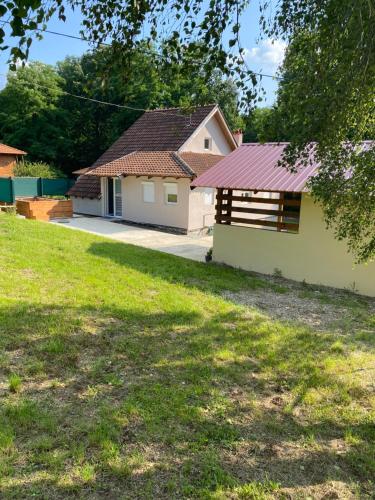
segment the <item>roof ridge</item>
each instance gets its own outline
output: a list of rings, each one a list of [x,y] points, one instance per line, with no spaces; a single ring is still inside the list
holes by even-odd
[[[213,153],[200,152],[188,151],[181,151],[180,154],[192,154],[208,156],[219,156],[223,157],[226,155],[222,155]]]
[[[158,108],[153,109],[145,110],[146,113],[156,112],[174,110],[181,110],[186,109],[182,106],[177,106],[179,107]],[[199,109],[203,108],[219,106],[218,105],[217,103],[212,103],[210,104],[202,105],[192,106],[192,108]]]
[[[286,145],[290,144],[290,142],[282,141],[278,142],[274,141],[276,142],[263,142],[265,143],[257,142],[248,142],[242,143],[240,147],[243,146],[256,146],[275,145]]]

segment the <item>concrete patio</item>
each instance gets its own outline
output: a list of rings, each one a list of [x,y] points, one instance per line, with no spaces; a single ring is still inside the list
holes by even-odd
[[[173,234],[156,230],[115,222],[110,219],[99,217],[93,217],[78,215],[74,215],[73,218],[56,220],[51,220],[52,223],[64,226],[72,229],[84,231],[106,237],[121,242],[141,246],[197,261],[204,261],[207,251],[212,245],[212,236],[202,236],[204,237]]]

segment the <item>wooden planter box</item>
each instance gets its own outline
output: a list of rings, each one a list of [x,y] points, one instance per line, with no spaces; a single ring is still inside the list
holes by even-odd
[[[36,197],[34,198],[21,198],[16,200],[16,204],[17,212],[29,219],[39,220],[43,220],[47,221],[54,218],[68,218],[73,216],[72,200],[62,200]]]

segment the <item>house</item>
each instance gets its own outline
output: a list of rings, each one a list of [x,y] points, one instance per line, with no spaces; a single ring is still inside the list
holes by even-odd
[[[125,221],[169,228],[182,233],[200,231],[214,224],[214,190],[201,188],[192,191],[190,187],[192,180],[205,172],[237,148],[237,143],[228,126],[218,105],[200,106],[189,114],[178,108],[160,109],[145,112],[90,168],[76,171],[79,177],[75,185],[68,193],[73,201],[74,212],[91,215],[116,217]]]
[[[354,290],[366,295],[375,296],[375,262],[364,265],[355,265],[354,258],[348,251],[345,242],[336,240],[332,230],[326,228],[321,207],[313,201],[307,186],[308,179],[316,173],[319,166],[313,162],[306,167],[298,169],[295,174],[277,165],[288,143],[274,144],[276,143],[256,144],[244,144],[212,168],[193,181],[192,187],[200,188],[204,187],[217,189],[216,219],[213,242],[213,260],[240,268],[266,274],[279,274],[294,280]]]
[[[10,177],[14,175],[14,169],[19,158],[28,153],[4,144],[0,142],[0,177]]]

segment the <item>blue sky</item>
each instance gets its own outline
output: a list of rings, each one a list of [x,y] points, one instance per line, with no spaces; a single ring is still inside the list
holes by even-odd
[[[274,75],[278,66],[282,60],[285,44],[279,40],[273,41],[268,39],[260,40],[258,0],[252,0],[242,19],[240,36],[242,45],[245,49],[245,56],[249,67],[255,71]],[[42,41],[35,40],[31,46],[30,55],[30,60],[38,60],[52,65],[68,55],[80,55],[89,49],[89,44],[83,41],[76,40],[45,33]],[[77,12],[68,12],[66,23],[53,18],[48,25],[49,30],[78,36],[81,28],[81,14]],[[268,78],[263,78],[262,84],[266,92],[266,100],[259,105],[271,105],[274,101],[278,81]],[[8,70],[6,62],[8,57],[8,53],[4,52],[0,54],[0,89],[5,85],[5,76]],[[9,38],[7,43],[12,43]]]

